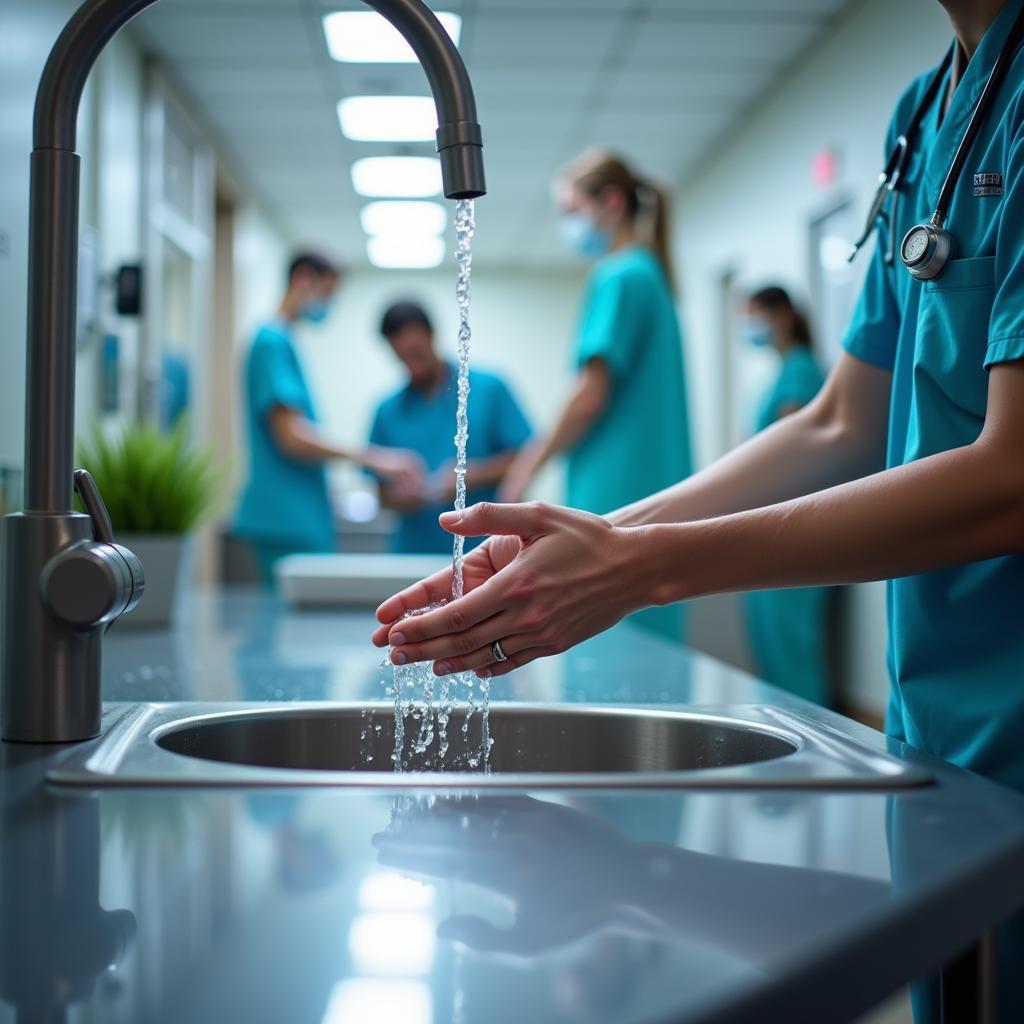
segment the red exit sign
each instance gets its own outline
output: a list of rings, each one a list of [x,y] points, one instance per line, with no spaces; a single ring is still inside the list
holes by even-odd
[[[811,165],[811,178],[814,185],[819,188],[829,188],[838,181],[840,174],[840,160],[839,153],[831,147],[820,149],[812,158]]]

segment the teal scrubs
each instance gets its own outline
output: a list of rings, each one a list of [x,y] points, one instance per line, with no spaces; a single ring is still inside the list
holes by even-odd
[[[335,532],[324,464],[295,459],[280,451],[271,432],[269,414],[276,405],[294,409],[314,423],[318,417],[286,324],[274,321],[260,328],[248,352],[244,375],[246,404],[245,417],[249,456],[248,481],[242,493],[232,532],[251,544],[264,578],[271,578],[273,563],[285,554],[303,552],[329,552],[335,549]]]
[[[681,332],[672,293],[658,260],[647,248],[633,246],[604,257],[593,268],[585,290],[576,339],[575,364],[579,369],[595,358],[605,362],[613,378],[609,404],[585,438],[568,454],[567,505],[603,515],[681,481],[692,472]],[[631,618],[638,625],[678,642],[682,638],[682,606],[648,609]]]
[[[856,357],[893,372],[887,463],[896,466],[975,442],[985,420],[989,369],[1024,357],[1024,55],[1019,51],[973,146],[953,198],[947,225],[956,240],[955,259],[931,282],[915,281],[901,264],[887,268],[881,256],[889,237],[882,231],[844,347]],[[1024,557],[1006,556],[894,580],[888,584],[889,663],[892,685],[886,728],[890,735],[1020,790],[1024,784]],[[928,219],[974,105],[1023,1],[1008,0],[972,58],[941,122],[937,104],[924,121],[894,232],[897,243],[914,223]],[[1024,1021],[1024,980],[1019,969],[1024,951],[1024,922],[1020,915],[999,934],[1000,1020]],[[889,150],[924,92],[930,74],[916,79],[898,102],[885,147]],[[938,1019],[935,988],[918,987],[914,992],[917,1021]],[[974,190],[974,174],[1000,175],[999,187]],[[896,859],[894,883],[902,868]]]
[[[455,452],[454,439],[457,404],[457,366],[445,363],[446,382],[431,394],[423,394],[408,384],[380,403],[371,428],[370,444],[412,450],[421,456],[431,473],[454,461]],[[471,369],[468,405],[469,429],[467,461],[483,459],[518,450],[528,441],[531,431],[525,416],[507,385],[496,375]],[[399,553],[442,553],[452,550],[452,536],[439,527],[438,516],[451,507],[450,503],[429,504],[415,513],[402,515],[391,548]],[[467,503],[496,500],[497,487],[473,488],[467,492]],[[479,544],[483,538],[467,539],[467,549]]]
[[[825,619],[829,589],[817,587],[751,592],[744,597],[749,639],[758,673],[770,683],[819,704],[828,704],[830,700],[825,647]],[[824,382],[822,371],[809,350],[802,346],[794,346],[783,356],[778,374],[759,405],[755,426],[758,431],[764,430],[779,419],[788,408],[804,406],[814,398]]]

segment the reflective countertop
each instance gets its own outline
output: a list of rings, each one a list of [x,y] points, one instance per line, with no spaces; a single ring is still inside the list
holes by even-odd
[[[69,749],[0,744],[0,1020],[369,1024],[641,1024],[849,1020],[901,984],[932,969],[1024,901],[1024,798],[906,750],[869,729],[798,701],[702,656],[679,651],[622,626],[557,659],[536,663],[494,684],[495,700],[680,706],[764,703],[788,706],[876,747],[921,761],[935,776],[935,785],[896,792],[594,791],[444,795],[360,789],[222,790],[77,790],[46,785],[42,776],[69,755]],[[382,699],[386,674],[368,640],[372,620],[367,614],[292,611],[255,592],[194,594],[171,632],[112,631],[106,645],[104,696],[107,701],[278,701]]]

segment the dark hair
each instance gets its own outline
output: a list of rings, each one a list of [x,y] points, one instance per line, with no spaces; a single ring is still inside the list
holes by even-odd
[[[320,277],[340,277],[342,270],[340,264],[321,253],[310,250],[295,253],[288,264],[287,277],[287,283],[291,284],[296,273],[301,270],[307,270]]]
[[[425,309],[417,302],[413,300],[401,300],[390,305],[383,314],[380,325],[380,332],[383,337],[389,340],[409,326],[419,326],[432,333],[433,325]]]
[[[769,312],[785,311],[789,313],[792,319],[792,340],[809,349],[813,349],[813,340],[807,316],[793,302],[788,292],[780,286],[772,285],[761,288],[752,294],[748,300],[750,304],[761,307]]]
[[[613,186],[621,189],[625,196],[629,221],[635,225],[642,220],[646,221],[647,238],[643,239],[658,259],[671,289],[675,291],[675,277],[669,242],[670,226],[669,197],[663,188],[636,173],[623,158],[611,152],[596,150],[585,153],[567,166],[562,173],[563,179],[592,198],[597,198],[606,187]]]

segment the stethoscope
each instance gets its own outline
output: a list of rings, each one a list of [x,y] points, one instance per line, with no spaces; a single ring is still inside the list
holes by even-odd
[[[1024,8],[1013,25],[979,97],[941,188],[934,211],[927,222],[917,224],[906,233],[900,246],[900,258],[913,277],[923,280],[934,279],[941,274],[955,251],[955,239],[945,227],[950,203],[972,145],[994,102],[998,90],[1015,56],[1024,36]],[[885,261],[889,266],[895,262],[895,227],[897,223],[902,182],[913,155],[913,147],[924,118],[934,102],[957,49],[955,41],[930,81],[924,95],[915,110],[905,133],[900,135],[879,178],[879,184],[861,235],[855,243],[848,258],[852,261],[870,238],[879,220],[887,221],[890,229]],[[891,213],[885,210],[886,200],[892,195]]]

